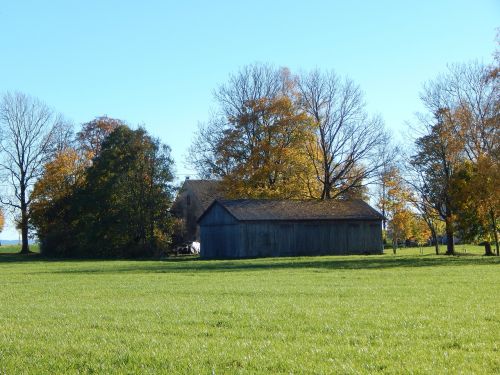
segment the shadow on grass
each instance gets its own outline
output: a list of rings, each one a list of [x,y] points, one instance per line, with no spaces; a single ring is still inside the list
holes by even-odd
[[[0,264],[3,263],[21,263],[37,261],[45,261],[46,259],[42,257],[39,253],[33,252],[31,252],[27,254],[21,254],[18,252],[0,252]]]
[[[31,261],[52,263],[56,262],[63,263],[69,266],[61,269],[44,271],[41,273],[75,274],[102,274],[125,273],[185,273],[208,272],[228,272],[274,270],[288,270],[311,269],[317,270],[370,269],[374,270],[381,269],[421,267],[428,267],[500,264],[500,257],[487,257],[476,255],[459,256],[413,255],[394,256],[390,255],[348,256],[325,256],[286,258],[268,258],[233,260],[203,260],[191,257],[169,259],[161,261],[143,260],[77,260],[73,259],[69,260],[48,259],[42,257],[38,254],[23,255],[15,254],[0,254],[0,264],[4,262],[27,262]]]

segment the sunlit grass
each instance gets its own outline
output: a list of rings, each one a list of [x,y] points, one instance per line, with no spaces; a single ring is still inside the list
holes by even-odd
[[[34,256],[25,257],[0,254],[0,373],[182,373],[205,374],[260,373],[471,373],[484,374],[500,372],[500,292],[500,258],[474,255],[452,257],[418,254],[418,250],[403,249],[395,255],[359,256],[281,258],[222,261],[206,261],[187,259],[164,261],[51,261]]]
[[[423,247],[398,248],[396,251],[397,255],[435,255],[435,246],[425,246]],[[469,244],[461,244],[459,245],[455,245],[455,252],[459,255],[482,255],[486,252],[484,246],[473,245]],[[446,251],[446,245],[439,245],[439,250],[440,254],[444,254]],[[384,252],[386,254],[393,254],[393,250],[392,249],[385,249]],[[492,249],[494,250],[494,245],[492,245]]]

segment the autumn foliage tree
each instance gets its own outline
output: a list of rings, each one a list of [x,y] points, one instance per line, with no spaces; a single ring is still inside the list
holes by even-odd
[[[225,136],[219,146],[219,154],[221,159],[234,159],[235,169],[223,178],[223,187],[229,197],[269,197],[290,198],[307,197],[309,193],[307,159],[304,146],[310,135],[310,126],[307,116],[303,113],[296,111],[292,102],[287,96],[270,99],[265,98],[245,103],[247,109],[243,115],[230,119],[231,127],[226,130]],[[226,165],[234,162],[225,160]]]
[[[494,242],[496,247],[497,256],[499,252],[498,237],[500,210],[500,187],[498,183],[500,180],[500,165],[497,163],[492,163],[490,158],[486,158],[478,157],[476,164],[469,161],[464,161],[457,172],[453,181],[452,194],[456,206],[457,216],[457,226],[463,240],[478,242],[482,239],[488,242]],[[486,247],[486,255],[493,255],[488,245]]]
[[[81,153],[73,148],[68,148],[58,153],[54,159],[46,164],[41,178],[37,181],[31,194],[30,221],[31,225],[35,227],[38,238],[42,244],[42,251],[46,250],[50,245],[51,249],[45,253],[58,254],[60,249],[68,245],[62,240],[70,233],[74,233],[77,228],[73,226],[77,223],[70,219],[73,207],[71,203],[75,192],[83,187],[85,183],[85,173],[88,166],[88,160],[82,157]]]
[[[57,156],[55,160],[45,165],[44,174],[37,183],[33,192],[32,223],[36,229],[41,245],[41,252],[48,256],[83,257],[139,257],[150,256],[166,248],[171,238],[172,222],[169,213],[173,190],[172,161],[169,148],[147,134],[144,129],[133,130],[123,125],[119,125],[107,136],[102,140],[98,154],[93,157],[91,165],[85,157],[89,153],[81,150],[69,149]]]
[[[126,125],[123,121],[105,116],[101,116],[83,124],[81,130],[76,135],[76,140],[79,145],[79,150],[84,153],[86,158],[91,159],[99,154],[101,150],[102,144],[108,135],[110,134],[119,126]]]
[[[495,241],[498,250],[498,188],[496,183],[500,161],[500,125],[499,118],[500,101],[497,69],[475,62],[467,64],[451,65],[448,71],[427,84],[421,97],[430,116],[421,115],[420,119],[423,126],[423,134],[415,142],[416,150],[410,162],[419,182],[419,192],[425,201],[429,203],[445,223],[447,242],[447,254],[453,254],[453,237],[455,229],[459,229],[463,237]]]
[[[1,208],[0,210],[0,232],[2,232],[4,228],[5,223],[5,219],[4,212]]]
[[[202,177],[220,179],[228,197],[293,198],[303,198],[315,193],[317,183],[312,178],[312,170],[307,161],[306,143],[312,135],[309,118],[297,107],[297,94],[294,90],[294,80],[286,69],[276,69],[267,65],[252,65],[244,68],[216,91],[215,96],[219,109],[207,125],[201,126],[189,151],[190,161]]]
[[[398,169],[393,166],[382,176],[383,182],[386,187],[386,194],[378,199],[378,207],[384,207],[385,215],[388,220],[388,231],[391,235],[394,254],[399,242],[410,238],[414,233],[413,228],[415,216],[410,206],[411,198],[411,191],[404,181]]]
[[[214,93],[218,108],[208,124],[201,126],[189,151],[190,162],[201,177],[221,179],[228,190],[228,196],[247,197],[308,198],[366,198],[367,186],[380,166],[378,155],[379,146],[387,140],[381,120],[377,117],[368,117],[360,88],[348,79],[342,80],[333,73],[323,74],[318,71],[295,77],[286,69],[276,69],[268,65],[257,64],[245,67]]]

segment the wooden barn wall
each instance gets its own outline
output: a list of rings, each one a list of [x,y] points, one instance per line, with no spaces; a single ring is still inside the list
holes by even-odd
[[[249,257],[274,256],[313,255],[344,254],[382,253],[382,240],[381,223],[377,221],[305,221],[275,222],[269,221],[267,222],[250,222],[242,223],[242,253]]]
[[[219,204],[215,204],[199,223],[200,227],[200,255],[204,258],[234,258],[239,257],[240,241],[241,234],[240,231],[240,223],[221,206]]]
[[[207,222],[211,222],[211,226],[206,226],[205,220],[202,224],[201,255],[207,258],[232,258],[278,256],[313,255],[346,254],[381,253],[383,249],[382,240],[381,221],[373,221],[269,221],[241,222],[240,224],[229,215],[222,208],[218,207],[222,212],[215,212]],[[224,223],[223,216],[229,216],[230,220],[226,217]]]

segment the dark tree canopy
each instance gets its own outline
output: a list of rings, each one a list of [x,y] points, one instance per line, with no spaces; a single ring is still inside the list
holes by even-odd
[[[145,257],[153,255],[167,246],[171,235],[171,221],[169,212],[173,191],[173,163],[168,146],[163,145],[148,135],[144,129],[133,130],[121,124],[104,139],[100,153],[95,157],[92,165],[85,171],[85,183],[34,214],[34,224],[38,231],[42,252],[48,255],[90,257]]]

